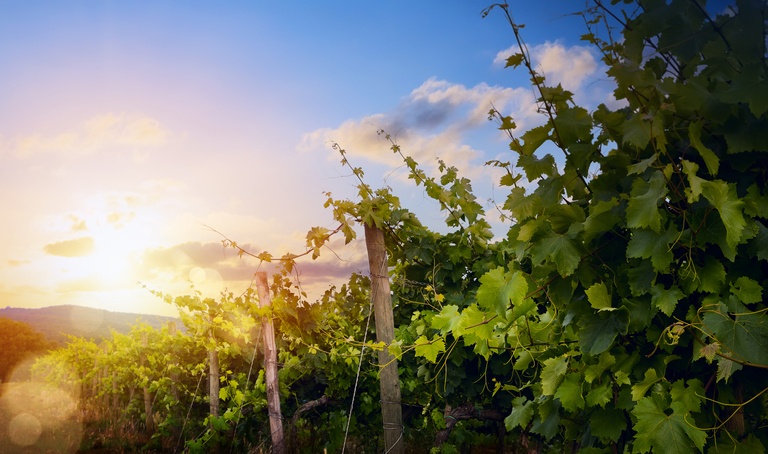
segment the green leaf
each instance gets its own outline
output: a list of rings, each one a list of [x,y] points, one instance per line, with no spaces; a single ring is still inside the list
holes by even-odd
[[[613,398],[613,390],[610,382],[606,380],[606,382],[596,387],[589,391],[586,398],[586,402],[590,407],[594,407],[598,406],[604,408]]]
[[[529,182],[537,179],[543,175],[552,175],[555,170],[555,160],[551,154],[547,154],[541,159],[537,158],[535,154],[525,155],[527,154],[521,154],[518,159],[517,166],[525,170],[526,178]]]
[[[520,396],[513,399],[512,403],[513,407],[509,415],[504,420],[506,430],[509,431],[517,427],[524,429],[527,427],[534,415],[534,401],[528,401],[525,396]]]
[[[652,304],[663,312],[666,316],[671,316],[680,300],[685,296],[681,290],[677,286],[673,286],[666,290],[663,285],[657,284],[651,288]]]
[[[679,270],[681,281],[681,285],[685,293],[689,294],[697,290],[712,293],[718,293],[722,287],[725,281],[726,274],[724,265],[718,260],[709,256],[705,261],[704,266],[696,266],[695,262],[686,263],[684,267]]]
[[[598,202],[589,206],[589,214],[584,223],[584,235],[587,242],[601,233],[609,231],[619,222],[620,218],[615,209],[619,206],[618,198],[614,197],[609,200]]]
[[[753,254],[757,258],[761,260],[768,261],[768,228],[763,223],[759,221],[754,221],[758,227],[758,233],[756,237],[752,240],[750,249]]]
[[[745,439],[740,441],[734,440],[732,435],[728,434],[724,434],[718,438],[716,442],[708,449],[707,454],[765,454],[765,447],[760,440],[753,434],[749,434]]]
[[[595,380],[601,377],[606,370],[616,362],[616,358],[607,351],[600,354],[598,364],[594,364],[587,367],[584,374],[586,383],[591,383]]]
[[[393,357],[399,360],[403,359],[402,358],[402,342],[400,341],[393,341],[387,348],[387,352]]]
[[[579,250],[575,241],[567,234],[559,234],[550,231],[545,237],[532,246],[531,251],[531,257],[535,264],[539,264],[546,259],[555,265],[560,275],[564,277],[573,274],[581,261]]]
[[[696,428],[687,420],[688,412],[680,405],[673,402],[670,407],[672,411],[670,415],[665,412],[666,408],[662,408],[657,400],[652,397],[643,397],[632,411],[637,419],[633,429],[637,432],[637,440],[641,446],[651,447],[654,451],[675,454],[691,453],[694,448],[702,451],[706,440],[706,432]],[[634,452],[644,452],[648,449],[637,450],[636,445]]]
[[[635,113],[627,120],[623,124],[621,128],[623,133],[622,143],[627,144],[628,143],[640,149],[644,149],[649,144],[651,137],[651,125],[649,121],[644,120],[645,115],[640,113]]]
[[[659,233],[651,230],[641,229],[636,229],[632,231],[630,240],[627,246],[627,257],[634,258],[650,259],[655,271],[660,272],[666,272],[674,257],[670,245],[678,238],[678,232],[675,230],[674,225],[670,225],[668,229],[663,233]]]
[[[709,173],[713,177],[717,175],[719,167],[719,159],[713,151],[704,145],[701,141],[701,133],[703,126],[703,121],[699,120],[690,124],[688,131],[691,144],[699,153],[703,159]]]
[[[523,141],[523,146],[515,147],[512,149],[525,156],[532,156],[535,151],[545,142],[550,138],[551,125],[548,124],[533,128],[524,133],[521,137]]]
[[[612,409],[598,409],[592,413],[589,420],[590,422],[591,433],[596,436],[605,441],[618,441],[621,435],[627,428],[627,418],[625,414],[622,410]]]
[[[524,55],[521,53],[516,53],[507,58],[505,68],[507,67],[511,67],[515,68],[522,64],[524,60]]]
[[[623,308],[618,310],[609,312],[600,312],[596,314],[582,317],[579,321],[580,328],[578,337],[580,347],[582,352],[588,355],[597,355],[607,350],[612,344],[618,334],[626,334],[629,321],[628,312]]]
[[[591,306],[599,311],[608,310],[616,310],[612,306],[611,299],[606,286],[602,281],[598,283],[594,284],[585,291],[586,295]]]
[[[731,360],[723,357],[718,357],[717,366],[717,372],[716,376],[718,382],[723,380],[727,383],[731,375],[737,371],[742,369],[742,365]]]
[[[564,355],[562,356],[548,359],[543,362],[543,368],[541,373],[542,395],[554,395],[561,383],[564,377],[568,367],[568,357]]]
[[[525,193],[525,189],[521,187],[515,187],[510,192],[504,205],[505,209],[510,211],[515,219],[520,222],[537,215],[541,210],[541,203],[538,197],[534,195],[526,196]]]
[[[656,370],[652,368],[648,368],[645,372],[643,381],[632,386],[632,400],[637,401],[641,399],[646,393],[650,387],[661,380],[661,378],[657,376]]]
[[[477,301],[479,306],[484,309],[494,312],[499,315],[505,314],[511,303],[513,306],[521,304],[528,291],[528,285],[522,272],[518,271],[514,272],[506,272],[502,267],[498,267],[484,274],[480,279],[480,286],[477,292]]]
[[[559,399],[564,409],[571,412],[575,412],[580,409],[583,409],[585,405],[585,401],[583,396],[582,387],[583,380],[581,374],[577,373],[569,373],[564,378],[560,385],[558,386],[554,396]]]
[[[461,315],[458,311],[458,306],[454,305],[447,305],[442,308],[440,313],[432,317],[431,324],[432,328],[439,330],[444,337],[448,332],[452,332],[456,331],[460,323]]]
[[[730,315],[725,311],[725,306],[721,304],[718,311],[708,311],[702,319],[704,332],[715,339],[720,345],[723,352],[730,357],[742,361],[764,366],[768,366],[768,314],[763,312]]]
[[[422,335],[415,342],[415,355],[418,357],[423,357],[432,363],[436,362],[437,355],[445,351],[445,344],[443,339],[439,337],[431,341],[426,338],[426,336]]]
[[[740,200],[737,194],[735,185],[719,180],[714,181],[706,181],[702,183],[702,195],[717,209],[721,219],[726,228],[727,234],[726,241],[731,248],[735,248],[739,241],[746,224],[742,212],[744,202]]]
[[[640,296],[649,292],[654,284],[657,274],[657,273],[653,268],[651,263],[647,261],[643,261],[627,270],[628,282],[632,296]]]
[[[580,107],[567,107],[569,108],[559,110],[554,120],[554,123],[562,145],[568,147],[572,144],[589,141],[592,136],[592,119],[587,110]]]
[[[655,232],[661,231],[661,223],[662,219],[658,209],[659,202],[667,195],[668,191],[664,177],[660,171],[655,171],[647,182],[641,178],[637,178],[633,184],[628,203],[626,212],[627,218],[627,226],[630,228],[649,228]]]
[[[682,160],[683,173],[688,177],[689,186],[684,190],[688,203],[694,203],[699,200],[702,190],[702,184],[706,181],[696,175],[699,168],[698,164],[686,160]]]
[[[699,412],[705,396],[705,391],[700,380],[695,379],[688,380],[678,380],[673,383],[670,389],[670,394],[673,402],[679,402],[686,411],[694,413]]]
[[[641,174],[655,163],[658,161],[658,153],[654,153],[653,155],[646,159],[640,161],[627,167],[627,175]]]
[[[746,276],[740,276],[730,287],[731,291],[742,303],[747,304],[757,303],[762,301],[762,288],[758,282]]]

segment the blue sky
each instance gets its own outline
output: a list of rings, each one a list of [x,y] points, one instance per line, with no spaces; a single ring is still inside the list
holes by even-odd
[[[492,105],[516,118],[521,132],[540,121],[525,72],[502,68],[515,39],[500,10],[481,18],[486,2],[469,1],[369,2],[37,1],[7,0],[0,3],[0,100],[0,208],[5,214],[0,241],[0,305],[35,307],[57,304],[80,304],[127,312],[173,313],[172,309],[146,292],[137,282],[168,293],[186,293],[190,280],[213,297],[223,288],[244,291],[258,265],[222,248],[219,235],[204,227],[209,225],[256,252],[301,252],[306,231],[314,225],[333,227],[330,214],[322,206],[326,190],[338,197],[354,197],[354,181],[329,145],[335,140],[346,149],[353,164],[364,168],[371,186],[389,185],[427,222],[438,225],[441,219],[427,199],[405,182],[403,172],[376,131],[384,127],[430,172],[438,156],[473,179],[480,200],[505,197],[495,185],[497,175],[481,164],[493,158],[512,159],[502,135],[484,117]],[[538,66],[553,82],[561,82],[589,107],[613,100],[596,52],[577,40],[585,31],[581,18],[567,15],[584,7],[581,1],[546,1],[513,3],[511,10]],[[352,244],[320,259],[300,264],[304,286],[320,290],[365,266],[364,247]]]

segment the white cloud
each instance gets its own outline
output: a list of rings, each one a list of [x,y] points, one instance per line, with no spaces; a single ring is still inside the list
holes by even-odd
[[[466,134],[487,127],[493,130],[494,126],[488,122],[488,113],[493,108],[513,117],[520,129],[535,125],[539,121],[533,94],[529,89],[492,86],[482,83],[469,87],[434,78],[430,78],[414,90],[391,112],[371,115],[358,120],[347,120],[336,128],[322,128],[305,135],[300,145],[301,149],[320,149],[329,150],[331,144],[337,143],[353,157],[364,157],[373,162],[395,168],[403,166],[402,158],[390,151],[390,144],[377,131],[383,130],[390,135],[406,154],[427,168],[434,168],[438,157],[471,177],[467,172],[483,172],[483,168],[474,162],[485,154],[465,141]]]
[[[164,128],[159,121],[145,116],[107,113],[93,117],[85,121],[79,128],[50,135],[35,134],[3,140],[0,144],[0,148],[10,152],[20,158],[42,154],[57,154],[70,157],[90,155],[111,150],[115,148],[129,149],[137,160],[145,159],[147,150],[165,144],[172,136],[171,132]]]
[[[547,42],[531,47],[530,54],[534,68],[546,77],[548,85],[554,86],[558,84],[571,91],[576,91],[583,87],[584,83],[596,74],[598,67],[598,63],[589,47],[576,45],[567,48],[559,42]],[[499,52],[494,60],[495,65],[504,65],[508,57],[520,51],[515,45]]]

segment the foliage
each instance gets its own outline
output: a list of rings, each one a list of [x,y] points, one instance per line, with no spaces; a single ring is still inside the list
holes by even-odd
[[[412,377],[408,365],[419,367],[415,375],[435,384],[434,402],[460,403],[465,400],[508,410],[507,428],[552,443],[599,449],[682,452],[714,447],[716,439],[729,440],[735,446],[765,444],[768,326],[763,288],[766,284],[767,160],[766,4],[755,1],[740,1],[714,16],[696,1],[642,1],[622,9],[597,2],[582,14],[589,32],[581,37],[601,51],[608,75],[616,84],[614,95],[625,106],[613,111],[604,104],[590,112],[574,103],[572,94],[559,85],[547,86],[545,75],[535,71],[520,31],[505,5],[496,5],[508,19],[520,50],[506,61],[510,67],[523,66],[529,73],[546,123],[517,136],[513,119],[494,109],[489,114],[509,136],[516,162],[488,162],[506,171],[499,184],[509,187],[509,196],[499,208],[512,223],[504,239],[493,242],[483,210],[473,197],[470,182],[439,160],[440,178],[428,177],[411,158],[402,156],[410,176],[446,213],[447,234],[428,232],[385,188],[375,193],[361,183],[361,202],[352,207],[340,201],[329,201],[336,210],[388,229],[399,316],[398,349],[413,344],[415,358],[402,364],[405,383]],[[392,151],[403,156],[399,146],[392,141]]]
[[[24,359],[44,352],[52,347],[51,343],[47,341],[44,335],[38,332],[28,324],[12,320],[4,317],[0,317],[0,333],[2,333],[2,345],[3,353],[0,357],[0,383],[8,381],[13,373],[16,367],[21,364]]]

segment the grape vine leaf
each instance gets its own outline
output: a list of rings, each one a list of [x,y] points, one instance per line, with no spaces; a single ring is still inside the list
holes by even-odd
[[[706,439],[706,432],[695,427],[686,420],[690,412],[681,402],[673,402],[669,408],[673,411],[668,415],[665,411],[667,406],[663,406],[655,396],[649,396],[641,399],[632,411],[633,415],[637,418],[634,428],[637,434],[633,451],[643,453],[652,449],[657,452],[689,454],[694,446],[702,452]]]
[[[712,205],[718,212],[727,232],[726,241],[731,248],[735,248],[739,241],[746,224],[742,211],[744,203],[737,195],[735,184],[729,184],[720,180],[715,181],[706,181],[702,183],[702,194]]]
[[[518,271],[514,272],[505,272],[502,267],[498,267],[484,274],[480,279],[481,284],[477,292],[477,302],[480,307],[500,315],[504,314],[507,310],[510,304],[515,305],[519,305],[525,297],[528,290],[528,285],[522,273]]]
[[[618,334],[626,334],[629,321],[629,316],[628,312],[624,307],[617,310],[609,312],[602,312],[589,316],[582,317],[579,321],[580,330],[579,333],[579,344],[582,352],[589,355],[597,355],[609,349]]]
[[[632,401],[639,401],[646,393],[649,388],[662,379],[658,376],[655,369],[649,367],[644,374],[644,378],[642,382],[637,383],[632,386]]]
[[[658,208],[659,201],[667,195],[668,191],[663,174],[659,171],[655,171],[647,182],[641,178],[637,178],[633,184],[626,210],[627,224],[628,228],[649,228],[655,232],[660,232],[662,218]]]
[[[594,284],[585,291],[588,300],[591,306],[599,311],[612,310],[616,310],[612,307],[611,298],[604,282],[599,282]]]
[[[531,251],[532,260],[538,264],[548,258],[556,267],[561,276],[567,276],[573,274],[581,260],[579,252],[574,240],[567,234],[559,234],[550,231],[547,235],[538,242],[532,246]]]
[[[439,330],[443,336],[449,332],[455,332],[459,326],[461,319],[461,315],[458,311],[458,306],[454,305],[447,305],[442,308],[440,313],[432,317],[431,324],[432,328]]]
[[[562,381],[568,368],[568,357],[564,355],[562,356],[548,359],[543,362],[543,369],[541,373],[542,393],[544,395],[553,395]]]
[[[594,364],[589,366],[585,369],[584,376],[586,382],[591,383],[595,380],[601,377],[604,372],[611,366],[616,363],[616,358],[607,351],[600,354],[598,364]]]
[[[527,427],[534,415],[535,408],[533,401],[529,401],[525,396],[517,396],[512,402],[513,407],[509,415],[504,420],[505,426],[508,432],[517,427],[523,428],[523,429]]]
[[[674,242],[678,234],[672,225],[662,234],[651,230],[643,229],[636,229],[632,231],[632,236],[627,246],[627,257],[636,258],[650,259],[655,271],[664,272],[674,260],[674,256],[669,245]]]
[[[568,411],[573,412],[584,408],[585,404],[582,388],[583,379],[581,374],[577,373],[568,373],[564,378],[558,387],[554,395],[554,396],[560,400],[562,407]]]
[[[435,363],[438,354],[445,351],[445,345],[444,340],[440,337],[430,341],[422,334],[415,342],[415,355],[418,357],[423,357],[432,363]]]
[[[666,316],[671,316],[680,300],[685,296],[681,290],[676,285],[666,290],[662,284],[657,284],[651,288],[652,302],[653,306],[658,307]]]
[[[762,301],[762,288],[758,282],[746,276],[740,276],[735,282],[731,284],[731,293],[735,295],[743,304],[750,304]]]
[[[613,398],[613,390],[609,381],[606,382],[590,390],[586,397],[586,403],[591,407],[597,407],[595,406],[603,407],[610,402]]]
[[[627,426],[625,413],[621,410],[615,409],[597,409],[590,417],[590,426],[592,434],[602,439],[612,441],[617,441]]]
[[[738,314],[733,317],[727,313],[725,306],[721,304],[718,311],[708,311],[702,319],[704,332],[715,339],[720,345],[726,355],[735,359],[768,367],[768,316],[765,312]]]
[[[703,159],[709,173],[713,177],[717,175],[719,168],[719,159],[714,152],[703,144],[701,140],[701,133],[704,123],[701,119],[690,124],[688,131],[691,144],[699,153]]]
[[[724,435],[719,438],[708,451],[708,454],[765,454],[765,447],[761,441],[753,434],[749,434],[745,439],[740,441],[734,440],[732,436]]]

